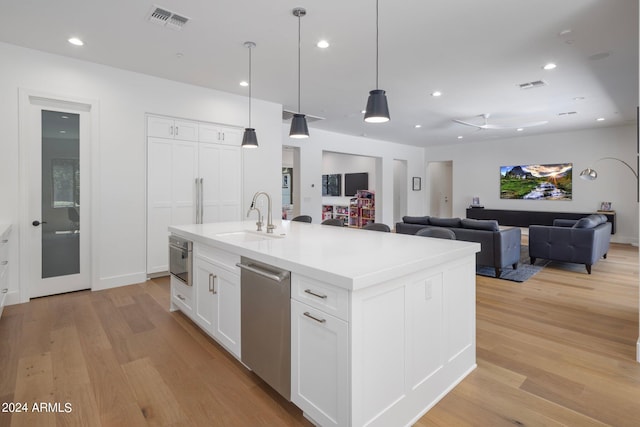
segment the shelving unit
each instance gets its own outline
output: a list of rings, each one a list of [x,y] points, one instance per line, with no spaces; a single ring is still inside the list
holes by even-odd
[[[322,205],[322,220],[331,219],[340,219],[344,221],[345,225],[348,225],[349,211],[349,206],[343,205]]]
[[[361,228],[370,223],[375,223],[375,193],[367,190],[358,190],[355,197],[350,200],[348,227]]]

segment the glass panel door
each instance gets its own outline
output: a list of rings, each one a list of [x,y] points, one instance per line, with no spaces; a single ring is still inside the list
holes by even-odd
[[[43,110],[41,114],[41,173],[42,279],[80,273],[80,233],[81,229],[80,206],[80,115],[66,112]]]

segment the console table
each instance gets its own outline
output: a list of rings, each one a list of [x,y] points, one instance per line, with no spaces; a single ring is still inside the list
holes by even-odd
[[[498,221],[499,225],[504,226],[529,227],[531,225],[553,225],[553,219],[565,219],[576,220],[587,216],[593,214],[593,212],[583,213],[561,212],[537,211],[506,210],[477,208],[467,208],[466,213],[466,217],[472,219],[493,219]],[[615,235],[616,225],[616,216],[615,212],[603,213],[607,218],[608,222],[612,223],[611,233]]]

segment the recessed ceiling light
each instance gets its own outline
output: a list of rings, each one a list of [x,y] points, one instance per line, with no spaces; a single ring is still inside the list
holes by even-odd
[[[457,136],[457,139],[463,139],[464,137],[460,135],[461,136]]]
[[[521,132],[525,129],[521,128],[517,128],[516,130],[517,132]]]
[[[573,100],[576,101],[584,100],[586,98],[584,97],[574,97]]]
[[[558,66],[554,63],[548,63],[543,66],[544,71],[545,70],[552,70],[556,68]]]
[[[423,126],[421,124],[417,124],[413,127],[417,128],[421,128]]]
[[[319,42],[318,40],[317,46],[318,48],[325,49],[329,47],[330,45],[328,41],[324,40],[320,40]]]
[[[239,85],[245,87],[249,86],[249,83],[245,81],[242,81],[238,84],[241,84]]]
[[[74,45],[77,46],[83,46],[84,44],[84,43],[81,39],[74,37],[70,38],[68,40],[69,43]]]
[[[442,96],[442,92],[438,91],[435,91],[431,93],[431,96],[435,97],[439,97]]]
[[[600,117],[595,120],[597,121],[605,121],[605,118],[604,117]]]
[[[572,33],[572,30],[570,29],[566,29],[561,31],[557,34],[560,36],[565,36]]]

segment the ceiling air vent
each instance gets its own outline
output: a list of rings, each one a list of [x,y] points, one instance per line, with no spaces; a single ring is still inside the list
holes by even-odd
[[[294,111],[287,110],[283,110],[282,115],[283,121],[289,120],[292,119],[292,118],[295,113]],[[325,119],[322,117],[314,116],[306,114],[306,118],[308,123],[323,120]]]
[[[534,81],[530,82],[522,83],[518,85],[520,89],[529,89],[542,87],[547,85],[546,81],[541,80],[537,80],[539,81]]]
[[[189,20],[189,18],[182,16],[170,11],[163,8],[157,6],[153,6],[147,18],[149,22],[177,30],[181,30],[184,26]]]

